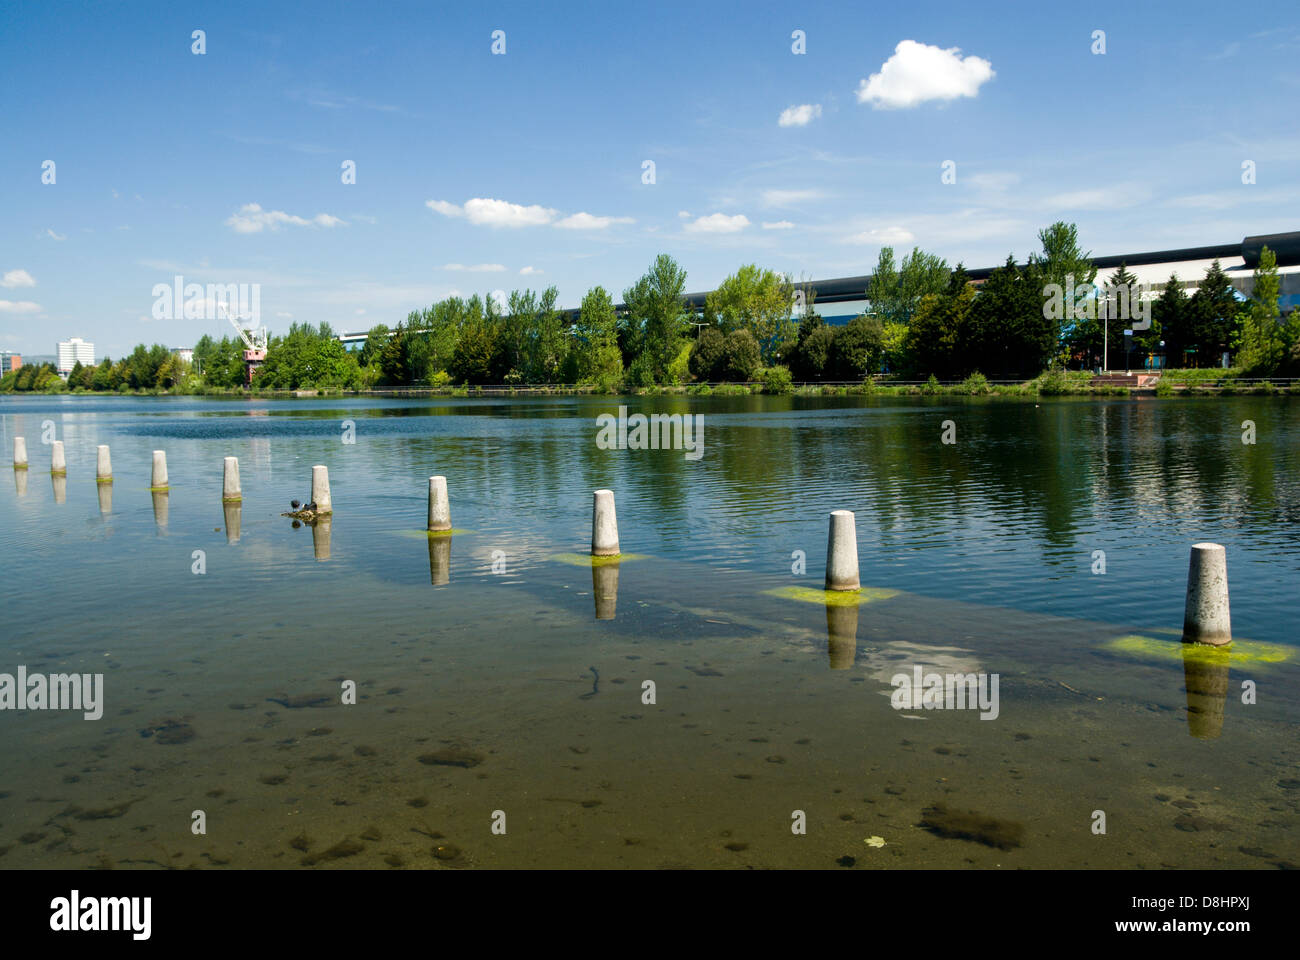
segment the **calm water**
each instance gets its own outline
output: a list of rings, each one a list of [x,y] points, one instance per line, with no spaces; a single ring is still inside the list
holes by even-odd
[[[4,461],[25,435],[32,467],[0,485],[4,603],[0,672],[103,672],[107,704],[98,722],[67,711],[0,712],[0,866],[465,868],[479,866],[1272,867],[1300,863],[1300,674],[1296,627],[1300,581],[1300,405],[1286,399],[1044,401],[830,398],[626,398],[632,412],[704,414],[704,453],[598,449],[595,417],[619,406],[611,399],[222,401],[89,398],[0,399]],[[1227,546],[1235,643],[1232,659],[1186,660],[1179,641],[1189,545],[1207,539]],[[892,710],[890,678],[919,665],[925,672],[998,674],[1000,712]],[[855,510],[866,603],[841,610],[787,595],[822,583],[828,510]],[[624,561],[593,571],[586,559],[593,488],[615,490]],[[335,513],[330,523],[295,529],[282,512],[308,496],[312,464],[329,465]],[[456,535],[432,540],[423,533],[428,475],[447,475]],[[241,460],[243,507],[222,509],[220,467],[228,454]],[[68,478],[51,478],[42,427],[66,443]],[[149,494],[150,452],[166,449],[171,492]],[[96,444],[111,444],[115,483],[94,482]],[[344,680],[357,683],[358,703],[338,703]],[[190,833],[193,811],[205,811],[207,835]],[[792,834],[793,811],[804,811],[807,834]],[[1094,810],[1106,814],[1106,835],[1093,834]],[[1243,703],[1242,681],[1254,682],[1256,703]],[[948,419],[957,442],[940,443]],[[1249,419],[1258,442],[1241,443]]]

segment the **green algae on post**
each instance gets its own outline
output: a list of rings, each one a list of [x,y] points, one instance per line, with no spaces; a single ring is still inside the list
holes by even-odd
[[[442,531],[420,530],[413,530],[405,529],[389,531],[392,535],[408,539],[421,539],[448,537],[473,533],[473,530],[456,528]]]
[[[1187,658],[1201,658],[1215,661],[1223,655],[1223,647],[1202,644],[1186,643],[1179,639],[1165,639],[1133,634],[1114,638],[1101,644],[1103,649],[1141,658],[1182,662]],[[1236,639],[1226,647],[1229,663],[1241,665],[1263,665],[1290,662],[1294,657],[1295,651],[1285,646],[1247,640]]]
[[[649,558],[648,555],[638,554],[620,554],[609,556],[595,556],[573,553],[561,553],[548,556],[547,560],[581,567],[594,566],[599,566]]]
[[[861,587],[853,591],[836,591],[797,586],[789,586],[763,591],[767,595],[804,602],[819,603],[829,606],[857,606],[862,604],[890,599],[900,594],[901,591],[883,588]]]

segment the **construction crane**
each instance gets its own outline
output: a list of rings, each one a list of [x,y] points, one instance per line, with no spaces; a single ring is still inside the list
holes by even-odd
[[[239,335],[245,345],[243,353],[245,365],[245,385],[251,387],[254,373],[266,359],[267,351],[267,331],[265,327],[255,326],[245,327],[232,315],[224,301],[217,304],[219,312],[224,314]]]

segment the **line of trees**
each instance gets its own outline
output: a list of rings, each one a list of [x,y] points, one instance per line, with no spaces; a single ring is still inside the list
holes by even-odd
[[[600,285],[587,291],[575,321],[557,306],[557,289],[513,291],[508,297],[452,297],[408,314],[403,322],[372,327],[362,350],[347,352],[329,325],[293,324],[285,335],[273,337],[253,386],[266,389],[364,389],[377,386],[556,383],[590,385],[606,391],[699,381],[855,381],[882,371],[909,377],[1028,379],[1052,367],[1100,365],[1104,351],[1118,361],[1129,345],[1141,358],[1163,349],[1174,365],[1216,365],[1223,351],[1236,353],[1239,366],[1252,375],[1300,375],[1300,310],[1281,320],[1276,257],[1264,248],[1251,300],[1241,303],[1217,260],[1190,297],[1174,275],[1151,304],[1151,328],[1123,336],[1128,320],[1104,321],[1094,286],[1098,270],[1079,245],[1076,226],[1058,221],[1037,234],[1042,248],[1021,265],[1011,256],[981,284],[973,284],[963,268],[917,248],[896,263],[892,247],[883,248],[865,291],[866,311],[842,326],[828,326],[815,308],[815,293],[784,275],[748,263],[726,278],[698,309],[685,303],[686,271],[664,253],[622,294],[623,310]],[[242,340],[204,336],[195,347],[192,367],[163,345],[137,346],[127,358],[74,369],[65,384],[49,365],[23,368],[0,379],[0,391],[237,389],[246,383]],[[1054,285],[1075,292],[1063,316],[1048,308],[1048,290]],[[1137,285],[1123,264],[1108,283]]]

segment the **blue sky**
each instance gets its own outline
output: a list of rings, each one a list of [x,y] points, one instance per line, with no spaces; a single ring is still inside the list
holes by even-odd
[[[691,3],[351,4],[3,4],[0,21],[0,348],[47,355],[68,335],[95,340],[97,355],[119,356],[137,342],[190,346],[203,332],[224,333],[220,321],[153,319],[155,283],[260,283],[262,323],[280,333],[295,319],[360,331],[452,294],[555,284],[565,306],[599,283],[619,297],[659,252],[672,253],[687,270],[689,290],[708,289],[747,261],[811,279],[869,273],[884,242],[980,267],[1035,250],[1037,229],[1059,218],[1078,223],[1084,248],[1100,254],[1236,241],[1245,235],[1300,229],[1300,137],[1291,107],[1300,91],[1300,14],[1294,4],[1251,3],[1234,12],[1218,4],[926,4]],[[193,30],[205,30],[206,53],[191,53]],[[807,54],[792,53],[792,31],[804,30]],[[505,31],[505,55],[491,53],[493,30]],[[1105,30],[1106,54],[1092,54],[1094,30]],[[356,184],[341,183],[343,162],[356,163]],[[55,160],[55,184],[42,184],[43,161]],[[1242,184],[1242,162],[1254,161],[1256,184]],[[955,163],[956,183],[941,182],[944,161]],[[643,184],[643,161],[655,162],[655,183]]]

